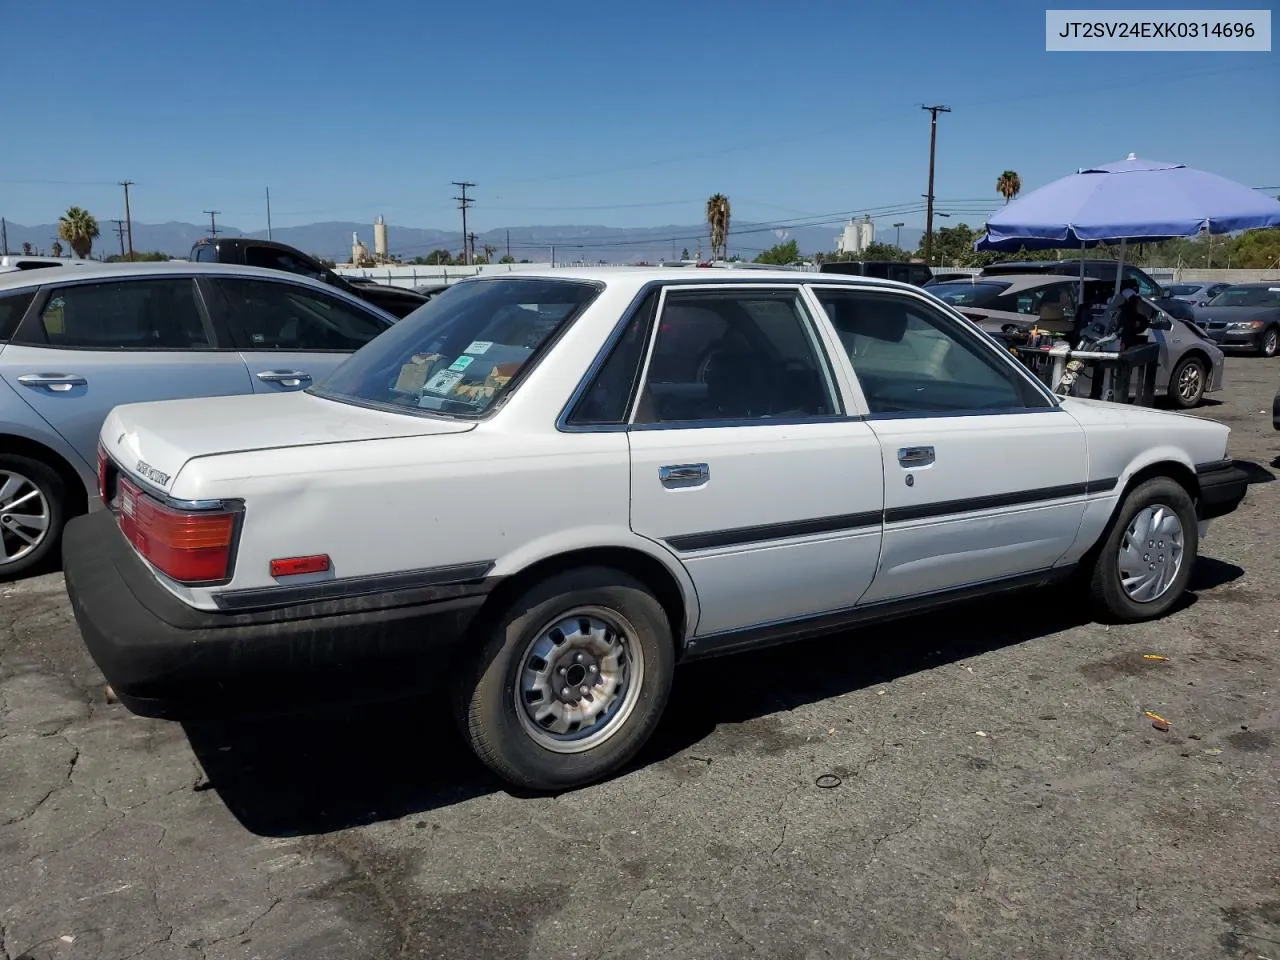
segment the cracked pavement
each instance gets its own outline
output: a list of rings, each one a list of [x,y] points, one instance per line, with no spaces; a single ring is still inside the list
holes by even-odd
[[[301,717],[186,727],[138,718],[103,698],[102,679],[80,645],[58,573],[0,585],[0,957],[4,960],[251,960],[473,956],[536,958],[1025,958],[1280,957],[1280,704],[1280,539],[1275,536],[1280,509],[1280,438],[1269,422],[1280,362],[1231,358],[1224,393],[1200,412],[1233,426],[1232,451],[1257,479],[1239,513],[1216,523],[1203,545],[1191,602],[1162,622],[1110,629],[1084,620],[1058,593],[1029,594],[681,670],[668,719],[633,767],[612,781],[560,797],[509,794],[467,755],[437,699],[330,710]],[[1170,719],[1170,732],[1153,730],[1145,709]]]

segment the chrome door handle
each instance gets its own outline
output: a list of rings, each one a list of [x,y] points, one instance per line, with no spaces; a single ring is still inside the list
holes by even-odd
[[[285,386],[297,386],[305,382],[309,382],[313,379],[310,374],[300,371],[287,371],[275,370],[258,372],[256,376],[260,381],[272,383],[279,383]]]
[[[51,391],[62,392],[68,391],[74,386],[82,386],[87,385],[87,379],[79,375],[59,373],[24,374],[17,378],[18,382],[25,386],[35,388],[44,387]]]
[[[703,485],[709,481],[709,467],[706,463],[694,464],[666,465],[659,468],[659,478],[663,486],[671,489],[693,487]]]
[[[933,446],[923,446],[921,447],[907,447],[898,449],[898,463],[904,467],[916,467],[925,466],[935,462],[935,452]]]

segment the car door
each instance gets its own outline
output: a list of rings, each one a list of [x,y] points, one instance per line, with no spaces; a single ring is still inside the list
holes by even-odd
[[[250,373],[254,392],[271,393],[301,390],[323,380],[353,352],[392,325],[392,319],[370,307],[283,277],[278,280],[227,276],[217,276],[204,281],[210,298]]]
[[[99,432],[108,412],[117,405],[136,402],[250,393],[251,387],[245,366],[235,350],[220,349],[191,276],[134,276],[88,281],[52,282],[44,287],[0,357],[0,375],[91,467],[95,461]]]
[[[864,602],[885,601],[1000,581],[1045,570],[1057,564],[1075,539],[1087,498],[1088,460],[1084,430],[1011,356],[983,339],[922,296],[863,288],[814,286],[813,291],[842,344],[867,412],[867,422],[883,448],[885,520],[879,569]]]
[[[631,462],[631,526],[635,532],[667,547],[688,570],[698,593],[701,615],[694,634],[704,646],[732,642],[736,633],[752,627],[809,618],[854,607],[872,581],[879,556],[883,481],[878,440],[866,424],[845,414],[845,397],[828,358],[835,345],[823,342],[799,286],[713,284],[669,287],[662,293],[628,427]]]

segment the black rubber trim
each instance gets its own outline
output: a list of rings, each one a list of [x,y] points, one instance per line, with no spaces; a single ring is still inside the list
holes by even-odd
[[[1197,477],[1233,468],[1234,464],[1233,460],[1229,458],[1225,458],[1221,460],[1196,464],[1194,469]]]
[[[691,638],[687,644],[683,658],[692,659],[716,656],[839,632],[844,630],[911,615],[949,604],[1047,585],[1064,580],[1075,570],[1075,563],[1006,578],[953,588],[921,596],[877,602],[834,612]]]
[[[1196,465],[1200,490],[1196,502],[1197,518],[1202,521],[1215,519],[1234,512],[1245,497],[1249,482],[1249,475],[1235,466],[1230,460],[1214,464]]]
[[[678,552],[684,552],[730,546],[737,546],[792,538],[822,533],[851,531],[879,526],[882,521],[881,511],[868,512],[760,525],[676,536],[666,538],[666,543]]]
[[[1113,490],[1118,481],[1117,477],[1098,480],[978,497],[893,508],[885,510],[885,523],[891,523],[940,517],[1003,507],[1016,506],[1106,492]]]
[[[219,608],[230,611],[239,611],[306,604],[428,587],[467,584],[483,581],[494,567],[494,561],[478,562],[422,569],[414,571],[346,578],[314,583],[251,588],[221,593],[214,598]]]

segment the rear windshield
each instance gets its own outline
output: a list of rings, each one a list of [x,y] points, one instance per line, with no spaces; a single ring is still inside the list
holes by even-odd
[[[1176,284],[1165,287],[1167,296],[1175,297],[1192,295],[1198,292],[1203,286],[1196,284]]]
[[[1223,291],[1210,302],[1210,306],[1219,307],[1241,306],[1246,307],[1280,307],[1280,284],[1262,286],[1241,286],[1229,288]]]
[[[523,368],[599,294],[599,285],[566,279],[512,279],[463,281],[430,300],[355,353],[312,391],[316,396],[408,412],[474,417],[486,413],[510,388]]]
[[[996,299],[1010,285],[1006,283],[971,282],[958,281],[932,285],[927,288],[930,293],[947,303],[957,306],[983,307]]]

